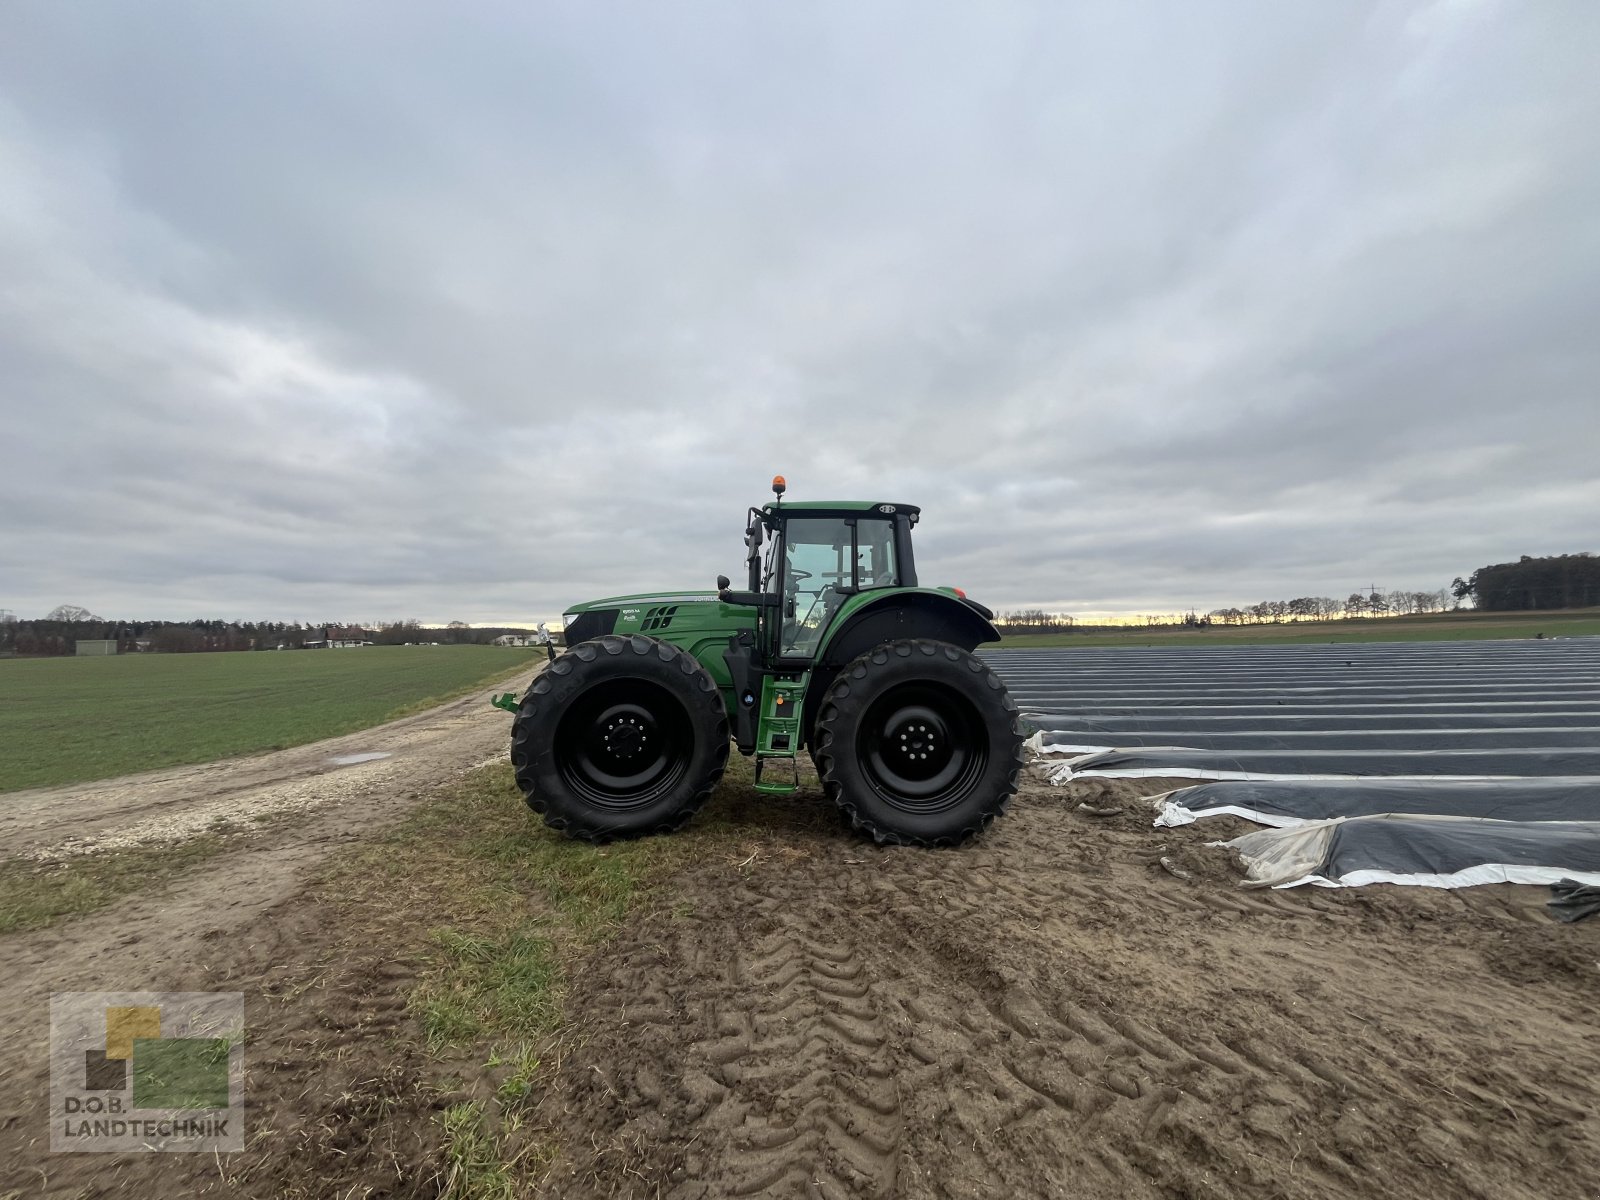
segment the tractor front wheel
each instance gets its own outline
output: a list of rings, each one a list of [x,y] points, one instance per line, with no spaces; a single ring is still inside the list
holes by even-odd
[[[816,764],[826,791],[859,831],[870,834],[876,842],[928,846],[957,844],[984,830],[1005,808],[1018,786],[1024,736],[1016,708],[1002,682],[981,658],[948,643],[912,638],[880,645],[844,667],[829,688],[815,726]]]
[[[575,645],[541,672],[519,706],[513,727],[511,757],[518,783],[528,803],[550,826],[573,837],[594,841],[676,830],[686,823],[707,799],[724,771],[729,750],[729,725],[720,692],[707,670],[688,652],[652,637],[608,635]]]

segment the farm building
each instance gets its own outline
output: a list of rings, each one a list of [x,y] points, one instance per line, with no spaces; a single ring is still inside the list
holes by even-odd
[[[372,644],[373,633],[360,627],[335,627],[311,628],[302,644],[303,648],[345,648],[358,647]]]
[[[101,656],[116,655],[118,651],[118,642],[114,639],[80,639],[75,642],[77,656]]]
[[[535,630],[522,633],[509,633],[494,638],[494,645],[517,647],[544,646],[554,644],[554,639],[547,629],[544,623],[540,622]]]

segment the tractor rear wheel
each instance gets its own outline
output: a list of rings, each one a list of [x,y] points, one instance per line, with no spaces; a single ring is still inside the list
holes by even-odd
[[[878,844],[955,845],[982,831],[1004,811],[1018,784],[1025,736],[1016,707],[1001,681],[982,659],[953,645],[923,638],[881,644],[844,667],[829,687],[815,727],[816,763],[825,789],[858,831],[870,834]]]
[[[680,647],[648,637],[607,635],[575,645],[541,672],[520,704],[513,727],[511,756],[516,778],[530,808],[543,815],[546,824],[573,837],[593,841],[677,830],[701,807],[723,774],[729,750],[729,726],[721,694],[706,668]]]

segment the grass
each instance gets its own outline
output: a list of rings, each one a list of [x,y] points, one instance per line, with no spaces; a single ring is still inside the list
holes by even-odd
[[[392,835],[352,859],[345,869],[360,877],[362,890],[378,887],[391,898],[419,888],[449,900],[433,921],[428,936],[429,970],[411,1001],[430,1048],[436,1052],[481,1041],[507,1061],[560,1024],[560,990],[567,961],[605,939],[661,880],[701,855],[727,831],[715,822],[698,837],[648,838],[597,847],[558,836],[528,811],[508,765],[474,771],[463,784],[421,808]]]
[[[1117,629],[1098,628],[1084,632],[1009,635],[1000,643],[990,643],[990,649],[1098,646],[1181,646],[1429,641],[1533,638],[1542,633],[1545,638],[1600,635],[1600,611],[1592,608],[1534,613],[1495,613],[1468,611],[1405,617],[1353,619],[1192,628],[1166,626]]]
[[[398,646],[318,652],[252,652],[10,660],[0,664],[0,791],[58,785],[283,748],[366,728],[424,708],[536,664],[536,658],[526,649],[470,646]]]
[[[86,915],[102,909],[127,896],[166,884],[180,873],[215,856],[223,847],[218,837],[203,836],[173,846],[133,848],[85,855],[62,863],[42,864],[16,859],[0,864],[0,934],[18,933],[43,927],[62,919]]]
[[[514,1200],[519,1193],[503,1159],[498,1142],[488,1127],[484,1104],[480,1101],[464,1101],[448,1106],[440,1116],[445,1136],[448,1173],[441,1194],[442,1200]]]

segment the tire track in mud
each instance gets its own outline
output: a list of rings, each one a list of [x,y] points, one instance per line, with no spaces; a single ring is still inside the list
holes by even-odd
[[[1539,1195],[1579,1162],[1600,1163],[1590,1122],[1571,1097],[1594,1094],[1583,1068],[1525,1034],[1515,1042],[1539,1067],[1477,1065],[1508,1021],[1492,990],[1455,996],[1446,985],[1474,962],[1429,921],[1480,922],[1481,914],[1448,897],[1413,931],[1419,900],[1238,892],[1225,873],[1180,880],[1159,868],[1148,828],[1109,830],[1047,802],[1024,803],[988,837],[961,851],[874,850],[844,837],[806,839],[746,872],[708,865],[674,885],[687,904],[633,921],[576,977],[568,1005],[580,1023],[557,1086],[565,1109],[549,1118],[566,1155],[542,1189],[545,1196],[844,1196],[968,1198],[1062,1194],[1101,1200],[1141,1197]],[[1435,933],[1425,964],[1431,983],[1406,982],[1419,965],[1410,935]],[[1524,928],[1519,909],[1492,906],[1498,927]]]
[[[742,922],[732,911],[683,920],[657,920],[607,959],[605,974],[581,980],[574,997],[603,1036],[568,1059],[564,1081],[581,1095],[584,1111],[604,1116],[609,1137],[590,1138],[591,1154],[552,1194],[608,1194],[629,1188],[627,1161],[643,1150],[671,1162],[669,1196],[893,1196],[896,1188],[902,1077],[895,1064],[893,1025],[878,1003],[880,981],[852,936],[824,935],[799,913]],[[736,888],[723,899],[744,913],[790,902]],[[622,1041],[650,1048],[645,1054],[622,1054]]]
[[[877,1008],[874,984],[857,949],[850,941],[822,943],[790,929],[768,936],[731,962],[731,982],[755,1003],[730,1005],[718,1015],[720,1038],[696,1047],[716,1065],[716,1077],[746,1109],[727,1162],[729,1194],[739,1196],[816,1192],[822,1195],[885,1197],[893,1194],[901,1122],[897,1077],[885,1024]],[[759,1097],[760,1108],[747,1102]]]
[[[1194,911],[1194,897],[1165,875],[1138,892],[1115,888],[1091,875],[1069,883],[1047,870],[995,872],[936,861],[908,877],[888,869],[878,888],[917,894],[905,921],[937,962],[956,966],[956,977],[906,1003],[924,1033],[910,1048],[927,1066],[913,1088],[947,1095],[949,1104],[925,1127],[940,1130],[942,1145],[932,1150],[924,1173],[930,1195],[961,1197],[1040,1191],[1039,1160],[1074,1166],[1056,1182],[1087,1194],[1112,1194],[1142,1174],[1147,1185],[1169,1173],[1150,1151],[1184,1104],[1188,1118],[1209,1108],[1267,1109],[1312,1099],[1329,1107],[1360,1093],[1346,1074],[1300,1056],[1276,1054],[1245,1042],[1195,1036],[1195,1030],[1100,999],[1069,969],[1016,969],[1015,934],[1000,924],[1040,934],[1055,947],[1085,942],[1074,908],[1115,903],[1124,922],[1159,928],[1176,913]],[[1229,915],[1293,920],[1308,915],[1298,907],[1256,902],[1222,907]],[[977,919],[967,888],[992,906],[984,937],[966,938],[949,916]],[[1306,1178],[1349,1184],[1349,1171],[1307,1162]],[[1029,1151],[1046,1145],[1051,1155]]]
[[[960,1196],[1027,1194],[1039,1183],[1018,1143],[1083,1150],[1085,1168],[1111,1182],[1137,1172],[1138,1143],[1159,1136],[1184,1098],[1281,1106],[1287,1088],[1355,1095],[1348,1078],[1247,1047],[1203,1040],[1097,1005],[1051,971],[1015,979],[988,950],[1012,942],[995,924],[1038,929],[1057,926],[1061,888],[914,853],[916,861],[808,869],[803,880],[750,880],[664,939],[656,928],[615,956],[610,1010],[659,1052],[646,1061],[586,1065],[623,1104],[654,1106],[686,1150],[669,1195]],[[628,1194],[626,1182],[605,1173],[601,1153],[589,1164],[591,1193],[566,1182],[558,1194]],[[645,1124],[633,1106],[614,1144],[633,1144]],[[1091,882],[1068,891],[1103,900],[1110,891]],[[1167,913],[1173,902],[1147,897],[1148,914]],[[764,913],[757,933],[738,914]]]

